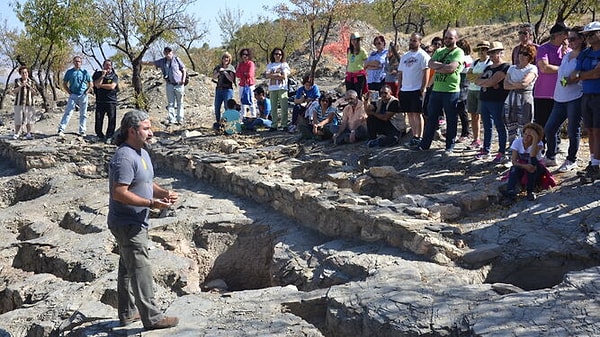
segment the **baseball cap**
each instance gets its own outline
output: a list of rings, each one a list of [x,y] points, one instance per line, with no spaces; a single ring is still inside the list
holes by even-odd
[[[569,29],[568,28],[564,23],[561,22],[557,22],[550,30],[550,34],[552,34],[564,32],[568,32]]]

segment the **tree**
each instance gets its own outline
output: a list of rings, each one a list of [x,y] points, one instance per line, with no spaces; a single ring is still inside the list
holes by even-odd
[[[159,39],[178,35],[186,29],[185,23],[189,23],[191,18],[186,14],[189,5],[193,4],[196,0],[96,0],[95,7],[98,13],[111,13],[104,17],[104,24],[108,26],[110,33],[106,40],[109,45],[124,54],[132,69],[132,80],[136,98],[135,104],[140,108],[146,108],[146,101],[142,90],[141,73],[142,61],[150,46]]]
[[[322,55],[333,23],[343,18],[347,18],[356,6],[365,2],[360,0],[289,0],[289,4],[293,5],[293,7],[289,7],[288,3],[282,3],[276,6],[275,10],[282,18],[300,22],[304,24],[308,25],[310,54],[309,61],[311,65],[310,74],[314,77],[316,69]]]
[[[239,8],[235,11],[227,6],[224,11],[219,10],[218,12],[217,23],[221,30],[221,35],[223,46],[227,49],[231,50],[233,55],[234,60],[231,60],[234,64],[238,62],[238,53],[240,46],[236,42],[236,33],[240,30],[242,26],[242,22],[243,12]]]
[[[208,27],[206,23],[200,23],[200,21],[195,18],[187,17],[188,22],[184,23],[185,28],[176,35],[175,39],[175,43],[183,49],[187,56],[189,60],[191,65],[191,69],[197,71],[196,63],[194,61],[191,54],[191,48],[196,42],[201,41],[207,36],[208,32]]]
[[[5,89],[0,94],[0,109],[2,109],[4,104],[4,99],[8,90],[10,90],[10,79],[15,70],[19,67],[16,51],[16,44],[18,40],[19,34],[18,30],[14,28],[13,29],[9,29],[7,19],[2,24],[0,36],[0,55],[3,56],[0,60],[0,65],[11,69],[7,77],[6,76]]]

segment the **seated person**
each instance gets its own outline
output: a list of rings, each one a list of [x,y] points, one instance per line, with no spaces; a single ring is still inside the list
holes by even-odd
[[[391,86],[385,85],[380,89],[379,98],[374,104],[366,104],[366,112],[368,116],[367,121],[367,126],[370,140],[368,143],[369,147],[380,146],[392,146],[397,144],[402,136],[406,129],[405,114],[400,112],[399,100],[391,95]]]
[[[294,105],[291,124],[288,128],[288,132],[296,132],[300,117],[304,121],[312,116],[311,107],[312,104],[317,105],[318,98],[320,97],[320,91],[318,87],[314,82],[314,79],[309,75],[305,75],[302,80],[303,86],[298,89],[294,100],[295,105]]]
[[[544,134],[541,126],[534,123],[528,123],[523,128],[523,136],[515,139],[511,144],[512,156],[511,155],[512,166],[508,174],[508,182],[504,193],[504,197],[501,203],[506,206],[515,201],[520,189],[517,185],[526,186],[527,195],[527,199],[531,201],[536,200],[535,190],[540,184],[542,188],[548,188],[555,185],[554,180],[546,168],[542,163],[542,150],[544,145],[542,141]]]
[[[302,135],[302,139],[308,139],[327,140],[332,138],[334,133],[337,132],[341,117],[338,114],[338,109],[332,106],[333,102],[332,95],[326,94],[319,98],[318,103],[313,110],[313,115],[311,120],[311,124],[298,126],[299,129]]]
[[[354,143],[362,140],[366,140],[368,136],[367,125],[366,126],[367,115],[365,111],[364,103],[358,98],[358,93],[354,90],[351,89],[346,91],[345,98],[347,104],[344,109],[342,115],[342,120],[338,132],[334,133],[333,138],[334,145],[338,145],[346,143]]]
[[[254,91],[256,101],[259,112],[258,117],[254,118],[245,118],[244,121],[245,129],[251,131],[256,131],[257,128],[262,126],[263,127],[270,128],[272,124],[271,117],[271,104],[270,99],[266,97],[264,89],[261,87],[257,87]]]
[[[235,108],[239,107],[235,99],[229,99],[226,104],[227,108],[221,117],[221,122],[220,122],[223,132],[229,135],[239,133],[241,132],[241,118],[240,111]]]

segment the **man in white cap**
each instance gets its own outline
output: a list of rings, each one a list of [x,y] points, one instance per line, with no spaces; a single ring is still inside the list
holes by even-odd
[[[600,82],[600,22],[595,21],[590,23],[584,27],[583,33],[590,47],[582,51],[578,56],[575,72],[571,76],[572,80],[581,80],[583,89],[582,104],[582,110],[584,125],[587,128],[589,136],[589,143],[591,159],[590,164],[586,169],[585,175],[581,179],[581,183],[592,183],[597,180],[600,180]]]

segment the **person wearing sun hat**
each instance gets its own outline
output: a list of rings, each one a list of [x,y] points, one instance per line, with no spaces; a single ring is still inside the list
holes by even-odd
[[[368,57],[368,55],[365,49],[361,47],[362,36],[357,32],[353,32],[350,37],[350,43],[347,52],[347,64],[345,82],[346,90],[355,90],[361,99],[363,94],[368,93],[366,78],[367,73],[364,67],[364,64]]]
[[[481,147],[480,132],[480,91],[481,87],[475,84],[475,80],[481,75],[487,66],[491,64],[491,62],[487,54],[490,47],[490,42],[485,40],[477,42],[475,50],[478,54],[478,59],[475,60],[467,73],[467,77],[469,84],[467,99],[467,110],[471,117],[471,123],[473,140],[468,147],[473,150],[477,150]]]
[[[537,53],[535,63],[538,68],[538,79],[534,88],[534,121],[543,127],[545,127],[548,118],[553,107],[554,102],[553,98],[555,85],[558,79],[558,69],[564,56],[571,50],[566,43],[569,29],[564,23],[559,22],[552,26],[550,30],[550,40],[537,48]]]
[[[600,22],[595,21],[586,25],[583,30],[583,34],[590,46],[581,52],[578,56],[575,71],[570,75],[570,80],[581,80],[583,93],[582,100],[582,110],[584,125],[590,135],[589,142],[591,159],[590,164],[585,171],[585,175],[581,177],[581,183],[592,183],[597,180],[600,180],[600,64]]]

